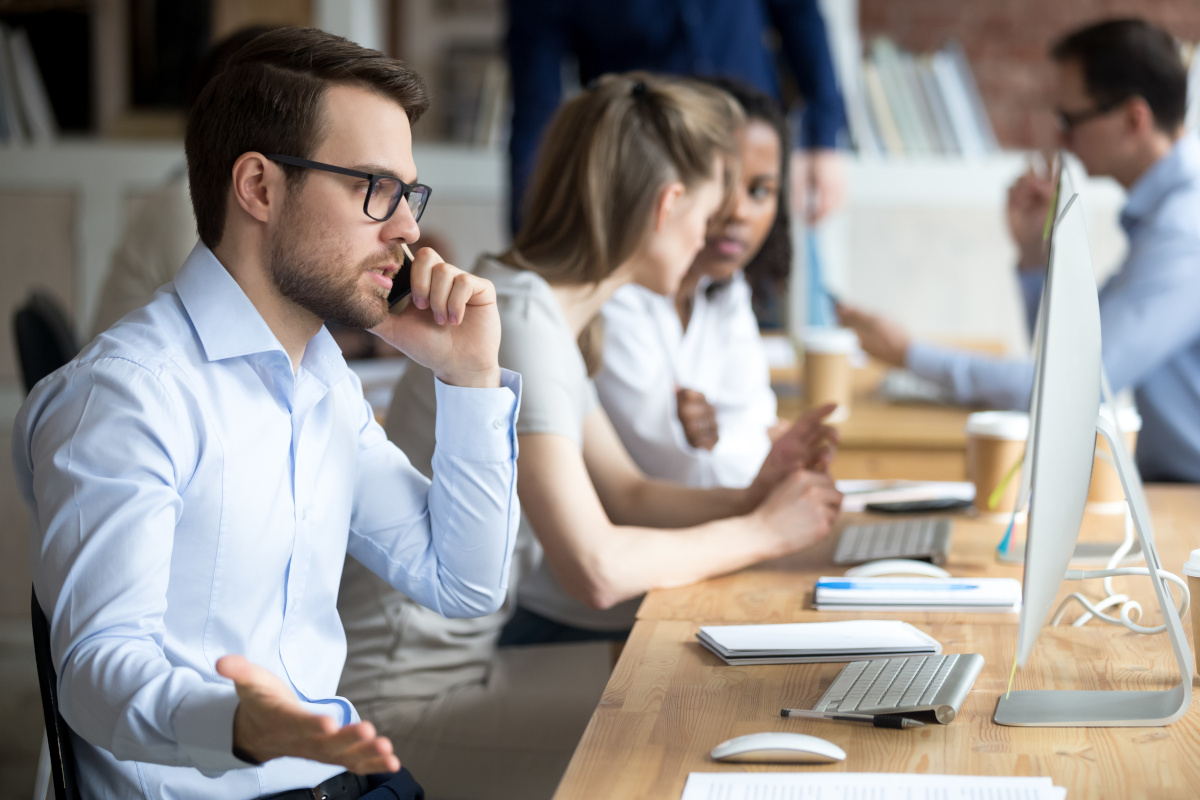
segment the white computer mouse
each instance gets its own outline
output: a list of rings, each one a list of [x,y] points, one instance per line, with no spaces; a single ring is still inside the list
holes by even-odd
[[[845,760],[846,754],[839,746],[815,736],[786,732],[765,732],[739,736],[717,745],[710,753],[714,760],[728,762],[790,763],[829,763]]]
[[[944,569],[928,562],[909,559],[884,559],[864,563],[849,569],[843,574],[848,577],[871,577],[901,575],[914,575],[933,578],[948,578],[952,576]]]

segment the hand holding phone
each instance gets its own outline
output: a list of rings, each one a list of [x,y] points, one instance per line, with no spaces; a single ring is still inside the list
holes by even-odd
[[[422,248],[415,257],[403,244],[404,262],[395,276],[388,299],[389,305],[399,304],[402,299],[411,295],[411,302],[401,310],[390,314],[372,331],[418,363],[430,369],[445,383],[458,386],[498,386],[500,378],[498,359],[500,326],[494,287],[490,282],[447,263],[431,248]]]

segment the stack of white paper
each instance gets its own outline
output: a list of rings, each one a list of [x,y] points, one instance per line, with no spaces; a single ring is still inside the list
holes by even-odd
[[[713,626],[702,626],[697,636],[701,643],[728,663],[733,665],[798,663],[841,662],[872,658],[940,654],[941,643],[904,621],[855,620],[839,622]]]
[[[1020,581],[1009,578],[836,577],[824,576],[818,579],[814,592],[814,607],[819,610],[866,611],[950,611],[979,612],[1016,612],[1020,610],[1022,591]]]
[[[892,480],[840,480],[836,482],[837,489],[844,495],[841,511],[846,512],[854,512],[863,511],[867,503],[950,499],[973,500],[975,493],[974,484],[969,482],[947,482]]]
[[[1067,789],[1055,786],[1049,777],[1021,777],[817,772],[761,773],[726,772],[722,773],[690,773],[681,800],[845,800],[849,798],[869,798],[873,800],[1065,800]]]

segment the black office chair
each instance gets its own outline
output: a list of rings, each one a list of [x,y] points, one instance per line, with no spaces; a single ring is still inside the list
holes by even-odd
[[[57,679],[51,652],[49,625],[34,591],[32,595],[31,608],[34,647],[51,763],[51,776],[56,800],[80,800],[70,728],[60,714],[58,708]]]
[[[34,290],[23,305],[15,312],[13,320],[14,331],[23,379],[27,392],[31,391],[36,383],[72,359],[79,351],[68,317],[59,304],[50,294],[40,290]]]

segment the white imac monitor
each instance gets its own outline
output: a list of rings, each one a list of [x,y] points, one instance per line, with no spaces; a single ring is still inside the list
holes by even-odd
[[[1057,155],[1058,179],[1055,191],[1053,217],[1047,221],[1048,229],[1046,234],[1049,250],[1053,250],[1053,239],[1060,220],[1067,206],[1077,195],[1073,178],[1064,152]],[[1045,298],[1049,288],[1047,279],[1047,286],[1038,308],[1033,337],[1033,349],[1038,358],[1039,366],[1042,349],[1042,339],[1045,311],[1047,303]],[[1032,444],[1036,433],[1037,415],[1035,411],[1039,387],[1040,367],[1035,372],[1030,405],[1030,427],[1028,441]],[[1031,473],[1031,461],[1027,459],[1021,473],[1021,483],[1017,502],[1022,503],[1029,497]]]
[[[1025,666],[1066,575],[1086,506],[1097,432],[1103,433],[1113,449],[1147,564],[1153,570],[1160,569],[1142,487],[1124,449],[1115,447],[1116,427],[1099,416],[1101,375],[1101,336],[1098,298],[1081,206],[1077,195],[1070,197],[1055,226],[1041,311],[1041,328],[1036,357],[1034,392],[1031,402],[1031,432],[1026,458],[1031,488],[1025,560],[1024,591],[1017,646],[1017,665]],[[1000,698],[994,719],[999,724],[1031,726],[1122,726],[1163,725],[1181,717],[1190,701],[1190,660],[1177,611],[1160,577],[1153,582],[1184,681],[1166,691],[1014,691]]]
[[[1101,337],[1098,300],[1081,206],[1076,195],[1068,199],[1054,231],[1045,292],[1041,304],[1042,329],[1037,352],[1031,412],[1031,431],[1026,459],[1031,488],[1025,559],[1025,585],[1017,663],[1024,665],[1053,604],[1074,549],[1075,540],[1084,515],[1094,456],[1097,417],[1100,403]]]

